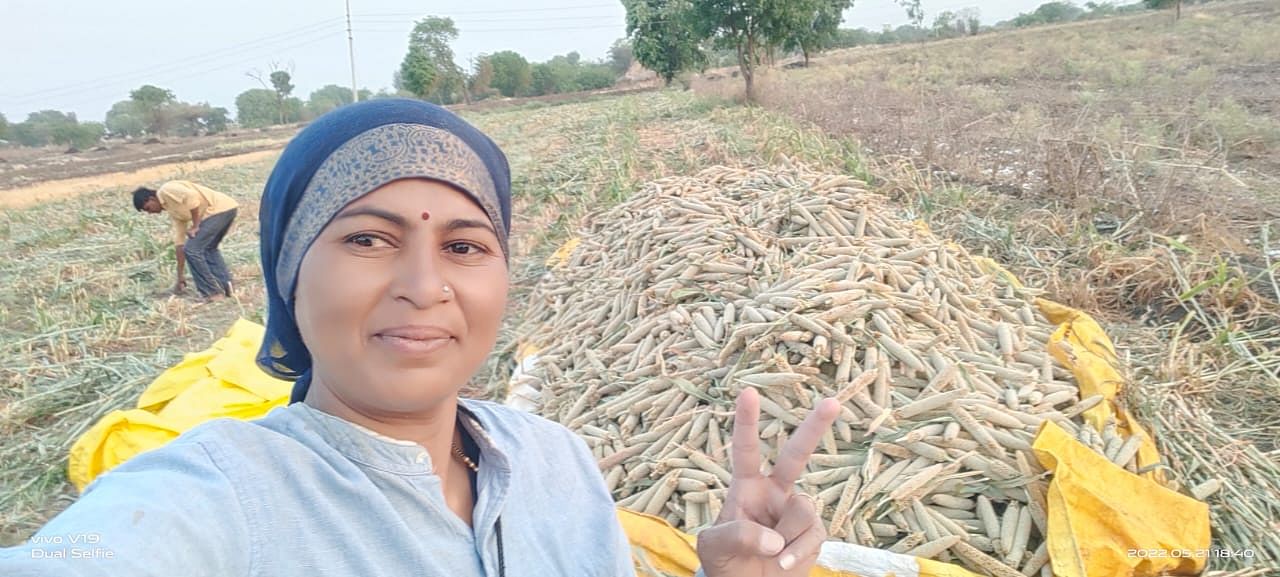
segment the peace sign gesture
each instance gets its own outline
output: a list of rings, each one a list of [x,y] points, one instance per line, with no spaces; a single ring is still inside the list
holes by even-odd
[[[738,397],[733,431],[732,462],[732,479],[719,519],[698,535],[698,555],[706,577],[791,577],[807,575],[816,562],[821,546],[827,535],[814,502],[809,496],[794,492],[793,487],[825,432],[833,423],[839,412],[839,403],[832,398],[821,401],[796,430],[782,449],[769,476],[761,474],[761,456],[758,429],[760,400],[756,389],[746,388]]]

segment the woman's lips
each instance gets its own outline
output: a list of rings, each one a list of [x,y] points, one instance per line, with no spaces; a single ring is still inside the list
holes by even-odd
[[[420,356],[429,355],[439,351],[453,342],[453,337],[431,338],[423,339],[402,337],[383,334],[379,334],[374,337],[375,341],[398,353],[413,356]]]

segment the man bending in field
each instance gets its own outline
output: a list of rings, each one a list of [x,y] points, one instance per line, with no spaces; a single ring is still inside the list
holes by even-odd
[[[135,210],[156,214],[167,211],[172,220],[175,236],[175,252],[177,264],[177,278],[174,288],[175,293],[182,294],[186,288],[185,263],[190,262],[197,290],[203,298],[212,301],[231,296],[232,288],[230,273],[218,247],[236,218],[238,203],[227,195],[189,181],[174,180],[166,183],[157,190],[144,187],[137,188],[132,195]]]

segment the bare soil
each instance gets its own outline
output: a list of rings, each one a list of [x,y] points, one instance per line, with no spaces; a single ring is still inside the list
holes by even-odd
[[[149,144],[143,140],[127,141],[108,141],[92,149],[74,152],[58,147],[29,148],[23,147],[0,147],[0,206],[4,205],[10,190],[25,188],[37,183],[105,174],[134,172],[144,168],[237,156],[247,153],[279,149],[298,129],[297,124],[266,129],[235,131],[217,135],[185,138],[168,137]]]

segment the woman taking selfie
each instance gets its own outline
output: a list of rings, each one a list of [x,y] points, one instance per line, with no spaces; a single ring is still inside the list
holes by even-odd
[[[595,461],[583,441],[559,424],[493,403],[459,397],[493,348],[507,303],[511,189],[507,160],[494,142],[451,112],[416,100],[377,100],[339,108],[310,124],[286,147],[266,186],[261,206],[261,256],[268,299],[267,332],[257,361],[268,374],[296,381],[291,404],[255,421],[216,420],[197,427],[161,448],[140,455],[97,479],[76,502],[22,546],[0,551],[0,574],[8,576],[381,576],[634,576],[631,551]],[[793,491],[793,484],[839,408],[833,400],[823,401],[795,432],[768,476],[762,475],[757,430],[759,398],[750,388],[738,398],[732,455],[735,474],[720,519],[699,534],[698,553],[707,576],[807,575],[826,536],[811,498]]]

